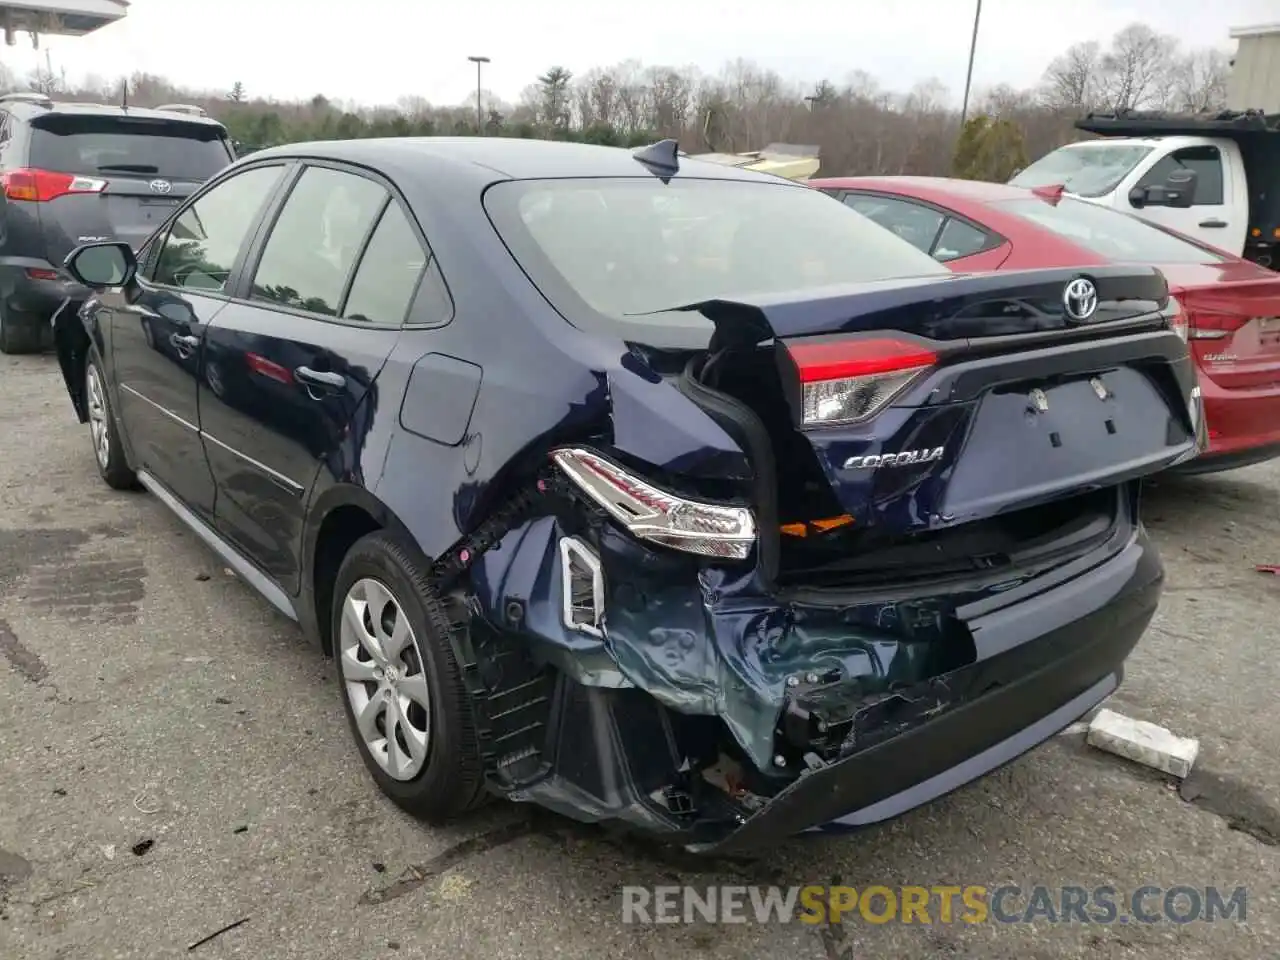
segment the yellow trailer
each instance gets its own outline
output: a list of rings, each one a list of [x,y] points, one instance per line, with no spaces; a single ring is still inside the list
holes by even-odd
[[[820,166],[819,150],[818,146],[780,144],[771,144],[760,150],[737,154],[713,153],[691,155],[691,159],[698,159],[770,174],[793,180],[806,180],[816,174]]]

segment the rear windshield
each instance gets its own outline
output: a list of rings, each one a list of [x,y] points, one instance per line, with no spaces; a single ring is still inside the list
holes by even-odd
[[[576,325],[597,326],[625,338],[637,326],[690,326],[689,316],[660,311],[717,298],[730,299],[833,285],[922,276],[951,276],[950,271],[911,244],[822,192],[790,183],[761,180],[674,179],[666,183],[654,176],[631,178],[511,181],[495,185],[484,194],[487,212],[521,266],[557,309]]]
[[[1151,152],[1152,146],[1125,144],[1110,144],[1103,143],[1076,145],[1057,149],[1029,166],[1009,181],[1011,185],[1027,188],[1062,184],[1070,192],[1082,197],[1099,197],[1111,192],[1145,155]]]
[[[212,125],[140,118],[57,116],[45,118],[33,131],[30,162],[33,167],[58,172],[97,176],[134,174],[180,180],[204,181],[231,162],[221,128]]]
[[[1065,197],[1055,204],[1033,197],[999,202],[998,206],[1112,260],[1151,263],[1198,263],[1221,262],[1224,258],[1208,249],[1182,239],[1134,216],[1086,202]]]

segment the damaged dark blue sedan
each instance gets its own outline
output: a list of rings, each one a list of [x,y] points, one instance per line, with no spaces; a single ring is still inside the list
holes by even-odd
[[[54,329],[68,390],[108,486],[146,488],[338,663],[338,688],[358,750],[377,785],[401,807],[432,822],[458,816],[489,794],[542,805],[582,821],[619,821],[703,851],[749,850],[810,829],[879,822],[974,779],[1043,741],[1111,693],[1158,603],[1163,567],[1138,518],[1141,478],[1196,455],[1206,442],[1195,376],[1164,279],[1155,269],[1115,267],[959,276],[849,208],[799,184],[686,158],[668,141],[637,151],[548,142],[436,138],[297,145],[260,151],[221,172],[137,250],[107,241],[77,248],[66,266],[94,295],[59,312]]]

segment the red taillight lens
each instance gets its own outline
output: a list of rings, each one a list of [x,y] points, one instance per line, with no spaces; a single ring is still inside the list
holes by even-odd
[[[796,367],[803,391],[803,424],[812,426],[859,423],[870,419],[937,362],[937,353],[909,342],[890,338],[864,339],[790,343],[787,348]]]
[[[6,199],[39,202],[47,202],[67,194],[89,194],[100,193],[106,186],[105,180],[77,175],[23,168],[0,175]]]
[[[1221,339],[1227,337],[1246,324],[1250,318],[1242,315],[1201,310],[1197,310],[1189,314],[1189,339]]]

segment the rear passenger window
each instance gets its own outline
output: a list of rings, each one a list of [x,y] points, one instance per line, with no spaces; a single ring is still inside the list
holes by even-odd
[[[867,194],[850,193],[843,199],[846,205],[902,238],[926,253],[930,251],[944,219],[943,214],[930,208],[908,201]]]
[[[151,278],[155,283],[215,292],[223,291],[248,232],[259,212],[281,178],[283,166],[274,165],[251,169],[233,176],[219,184],[180,214],[163,240],[158,242],[155,271]]]
[[[344,318],[389,326],[398,326],[403,323],[427,258],[425,253],[399,205],[393,202],[386,209],[365,251],[355,275],[343,313]]]
[[[251,298],[327,316],[336,316],[347,280],[366,236],[389,196],[387,191],[375,182],[359,175],[313,166],[304,172],[283,206],[267,240],[252,283]]]
[[[981,252],[989,246],[989,234],[961,221],[952,218],[947,220],[936,245],[933,254],[938,261],[943,262],[965,257]]]

